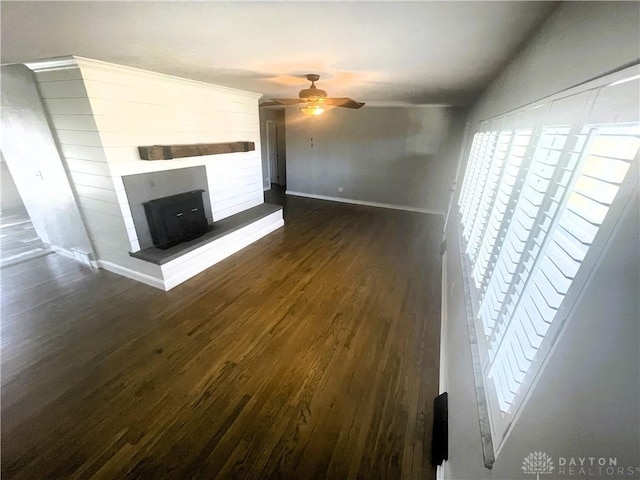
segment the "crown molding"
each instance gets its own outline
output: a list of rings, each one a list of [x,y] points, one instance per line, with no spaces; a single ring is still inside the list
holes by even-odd
[[[26,66],[35,72],[39,72],[80,68],[112,72],[117,72],[132,75],[147,77],[151,79],[170,81],[182,84],[188,84],[199,87],[214,88],[229,93],[244,95],[253,99],[259,99],[264,94],[247,91],[186,78],[137,68],[74,55],[69,56],[58,57],[25,63]]]
[[[390,107],[411,108],[448,108],[453,107],[453,105],[447,104],[415,104],[407,102],[397,101],[374,101],[370,102],[367,102],[363,108],[370,107],[386,108]]]
[[[31,62],[24,63],[28,68],[35,72],[39,72],[68,69],[73,68],[79,68],[75,56],[71,55],[71,56],[56,57],[48,59],[39,60]]]
[[[366,102],[362,109],[381,108],[455,108],[455,105],[445,104],[413,104],[405,102],[389,101],[376,101],[372,102]],[[276,110],[291,108],[297,108],[302,104],[294,104],[290,105],[271,105],[260,107],[262,108]],[[339,107],[334,106],[330,106],[331,109]],[[264,101],[268,101],[266,97]]]
[[[258,99],[262,94],[209,83],[177,76],[142,69],[135,67],[126,66],[84,57],[76,56],[73,57],[81,68],[88,68],[105,71],[117,72],[141,76],[145,76],[151,78],[189,84],[196,86],[211,88],[211,87],[231,93],[240,94]]]

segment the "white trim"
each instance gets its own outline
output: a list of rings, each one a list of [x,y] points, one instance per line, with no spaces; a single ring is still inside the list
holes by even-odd
[[[447,273],[448,253],[446,250],[442,253],[441,260],[441,313],[440,336],[440,341],[439,345],[440,349],[439,360],[439,394],[447,392],[449,383],[448,374],[449,366],[447,361],[449,354],[447,349],[448,339],[447,321],[448,315],[448,278]],[[436,467],[436,480],[446,480],[447,476],[447,460],[443,460],[442,464]]]
[[[371,108],[455,108],[455,105],[447,104],[417,104],[401,101],[371,101],[366,103],[362,108],[370,109]],[[263,106],[260,108],[266,108],[275,110],[288,109],[286,108],[292,109],[300,106],[297,104],[293,104],[291,105],[275,105]],[[264,99],[268,101],[268,98]]]
[[[629,77],[621,79],[622,80],[613,81],[615,82],[609,84],[608,86],[615,86],[629,82],[635,80],[640,79],[640,75],[635,75],[630,77]]]
[[[0,268],[3,268],[15,265],[24,261],[30,260],[38,258],[54,253],[51,249],[45,246],[44,248],[40,248],[36,250],[33,250],[14,255],[10,257],[6,258],[0,259]]]
[[[165,291],[165,282],[161,279],[127,268],[108,261],[100,260],[98,262],[98,267],[119,275],[124,276],[131,279]]]
[[[62,57],[57,57],[24,63],[28,68],[35,72],[40,72],[78,68],[78,65],[74,56],[64,56]]]
[[[485,377],[482,370],[482,365],[476,330],[471,285],[472,280],[469,277],[470,268],[464,255],[463,240],[459,230],[460,220],[456,214],[456,224],[455,233],[458,243],[458,253],[460,254],[462,273],[462,286],[464,293],[466,317],[470,351],[472,363],[472,373],[474,381],[474,389],[478,411],[479,427],[484,462],[484,466],[488,469],[492,469],[495,462],[496,454],[493,441],[485,384]]]
[[[445,212],[441,211],[410,206],[397,205],[384,203],[336,197],[286,190],[285,194],[296,196],[324,200],[333,201],[343,203],[362,205],[369,206],[399,210],[431,214],[440,215],[444,215]]]
[[[449,104],[415,104],[407,102],[399,101],[370,101],[365,104],[363,108],[452,108],[456,106]]]
[[[50,249],[54,251],[54,252],[90,267],[97,268],[98,266],[97,262],[91,259],[91,255],[87,253],[74,248],[70,249],[66,249],[58,246],[50,245]]]
[[[450,188],[449,200],[447,210],[445,214],[443,229],[443,239],[446,238],[446,231],[453,206],[456,202],[458,191],[458,186],[462,179],[460,179],[461,168],[465,158],[466,149],[470,131],[470,125],[468,114],[465,123],[465,127],[462,140],[460,147],[455,177]],[[463,179],[465,173],[463,171]]]
[[[480,123],[499,118],[515,113],[532,110],[541,106],[545,103],[549,104],[560,99],[590,90],[597,89],[614,84],[620,84],[617,82],[629,81],[629,75],[637,72],[640,67],[640,62],[633,65],[624,67],[614,72],[604,74],[595,78],[581,82],[577,84],[541,98],[529,102],[521,106],[508,110],[477,119],[474,122],[477,132]],[[475,112],[471,111],[469,118],[474,118]]]
[[[116,71],[130,74],[139,75],[182,83],[187,83],[199,86],[213,87],[222,91],[238,94],[242,94],[256,99],[256,102],[264,94],[241,90],[186,78],[142,69],[123,65],[115,64],[94,59],[73,55],[46,59],[25,63],[26,66],[35,72],[49,71],[83,67],[106,71]]]
[[[4,228],[6,228],[21,225],[31,223],[31,220],[27,219],[28,220],[21,220],[17,222],[13,223],[9,223],[0,225],[0,230],[2,230]]]
[[[448,388],[448,378],[447,374],[448,370],[448,363],[447,361],[449,352],[447,351],[446,346],[448,342],[447,339],[443,333],[447,331],[448,304],[447,265],[447,251],[444,251],[441,257],[442,268],[441,269],[441,313],[440,336],[439,372],[439,394],[446,392]]]
[[[279,160],[277,151],[278,147],[277,142],[278,134],[277,130],[278,122],[271,120],[266,120],[265,127],[265,134],[267,147],[266,151],[267,155],[267,166],[268,180],[270,185],[279,182]],[[276,163],[276,170],[277,177],[276,182],[272,182],[271,153],[271,144],[269,130],[270,125],[275,125],[276,130],[275,134],[276,138],[275,144],[276,154],[275,165]]]

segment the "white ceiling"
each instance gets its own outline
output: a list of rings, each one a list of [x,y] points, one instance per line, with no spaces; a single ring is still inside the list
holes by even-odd
[[[268,97],[293,97],[309,83],[301,77],[305,73],[318,73],[322,76],[318,86],[327,90],[330,96],[347,96],[369,103],[430,104],[466,105],[473,101],[537,27],[557,6],[556,2],[163,2],[11,2],[3,1],[1,8],[1,63],[20,63],[59,56],[76,55],[261,93]]]

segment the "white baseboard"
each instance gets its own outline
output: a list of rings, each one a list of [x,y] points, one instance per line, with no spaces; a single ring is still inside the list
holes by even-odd
[[[56,253],[71,259],[76,261],[76,259],[71,251],[63,248],[52,245],[48,246]]]
[[[54,252],[71,259],[90,267],[97,268],[99,264],[94,260],[92,260],[91,254],[81,251],[75,248],[69,249],[62,248],[57,246],[51,245],[50,247]]]
[[[50,248],[46,247],[39,249],[21,253],[10,257],[6,257],[0,260],[0,268],[9,267],[27,260],[31,260],[54,253]]]
[[[108,261],[100,260],[98,262],[99,268],[102,268],[113,273],[118,274],[162,290],[165,290],[165,283],[162,279],[151,276]]]
[[[376,202],[367,201],[322,195],[286,190],[285,194],[290,195],[323,200],[333,201],[337,202],[369,206],[399,210],[409,211],[423,213],[440,215],[444,216],[445,212],[422,208],[409,206],[398,205]]]

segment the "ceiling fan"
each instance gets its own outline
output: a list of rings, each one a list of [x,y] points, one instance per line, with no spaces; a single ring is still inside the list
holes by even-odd
[[[292,98],[288,99],[282,98],[273,98],[271,102],[260,103],[260,107],[273,106],[286,106],[300,104],[307,104],[299,109],[303,113],[309,115],[318,115],[322,114],[327,106],[358,109],[365,105],[365,103],[356,101],[350,98],[345,97],[341,98],[328,98],[325,90],[319,89],[315,86],[315,82],[319,80],[320,76],[316,74],[307,74],[306,77],[311,83],[310,87],[299,91],[299,98]]]

